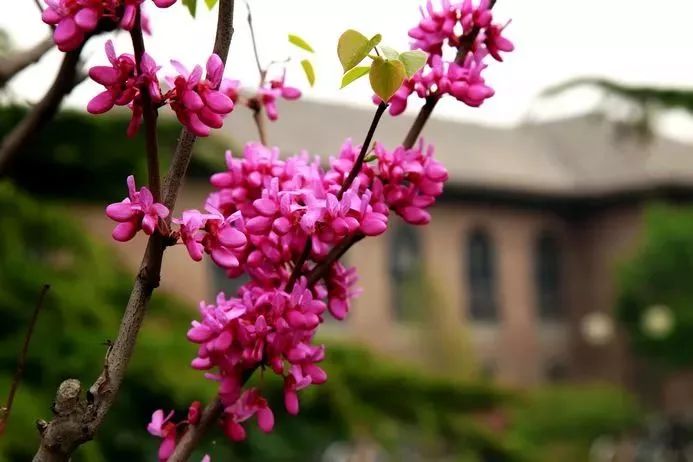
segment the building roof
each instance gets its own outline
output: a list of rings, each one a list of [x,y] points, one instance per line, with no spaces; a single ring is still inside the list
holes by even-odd
[[[512,128],[497,128],[434,118],[426,126],[422,136],[435,144],[437,156],[451,172],[451,187],[509,192],[558,197],[597,197],[663,188],[693,189],[693,146],[660,137],[653,137],[647,143],[635,136],[620,136],[614,124],[596,116],[584,116],[545,123],[531,123]],[[335,154],[345,139],[351,137],[360,143],[371,121],[373,109],[322,103],[303,100],[280,105],[280,120],[267,125],[270,143],[281,147],[283,152],[292,153],[304,149],[324,157]],[[386,116],[378,127],[375,138],[390,147],[400,144],[413,120],[413,115],[404,115],[394,118]],[[230,119],[226,129],[238,143],[258,138],[251,116],[243,117],[240,112]]]

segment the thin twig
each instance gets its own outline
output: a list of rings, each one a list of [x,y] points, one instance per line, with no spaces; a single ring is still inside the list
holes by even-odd
[[[121,322],[118,334],[108,355],[101,374],[89,390],[86,401],[80,398],[80,386],[78,381],[70,379],[60,385],[55,401],[62,403],[62,410],[56,414],[51,422],[41,424],[41,444],[34,458],[34,462],[67,462],[78,447],[93,438],[114,403],[123,380],[153,291],[158,286],[165,243],[163,237],[156,233],[151,236]],[[163,203],[170,209],[174,208],[180,187],[188,167],[195,139],[194,135],[183,129],[166,179],[163,194]],[[220,0],[219,12],[214,51],[225,63],[233,31],[234,0]]]
[[[358,234],[346,238],[339,244],[333,248],[324,261],[314,267],[308,275],[309,286],[315,284],[326,275],[332,264],[344,255],[352,246],[364,237]],[[413,147],[430,117],[441,96],[437,94],[428,97],[407,134],[402,144],[405,149],[409,149]],[[460,43],[456,57],[456,62],[462,63],[470,51],[480,32],[480,28],[475,27],[470,33],[462,37]],[[495,6],[497,0],[491,0],[490,5],[490,9]]]
[[[161,192],[159,162],[157,132],[157,122],[158,112],[152,101],[152,98],[149,92],[149,85],[145,78],[140,83],[140,93],[143,109],[143,114],[146,144],[146,149],[148,172],[148,185],[156,203],[161,199]],[[131,37],[135,54],[136,64],[140,76],[144,76],[144,71],[142,62],[145,52],[145,48],[141,26],[141,10],[138,9],[134,26],[131,31]]]
[[[349,188],[360,172],[362,168],[365,157],[368,151],[376,129],[381,118],[388,106],[388,103],[381,102],[378,106],[375,114],[363,143],[359,154],[348,176],[342,186],[338,194],[339,200]]]
[[[259,54],[254,27],[251,8],[247,0],[244,0],[247,11],[247,22],[249,27],[254,55],[255,61],[259,75],[259,87],[263,86],[266,80],[267,70],[262,66]],[[267,137],[265,119],[263,116],[263,107],[258,97],[257,96],[248,100],[248,106],[253,112],[253,119],[256,125],[261,144],[267,146]]]
[[[224,407],[219,398],[217,397],[205,407],[197,424],[189,427],[177,443],[173,453],[167,460],[167,462],[186,462],[194,450],[200,443],[202,439],[223,414]],[[252,377],[257,367],[244,371],[241,381],[242,386]]]
[[[78,77],[77,68],[80,61],[81,46],[76,49],[65,54],[60,68],[53,83],[40,102],[36,104],[16,126],[4,137],[0,146],[0,177],[4,173],[11,159],[25,148],[42,128],[53,118],[64,98],[82,79]]]
[[[34,0],[34,3],[39,11],[42,13],[43,13],[43,7],[40,2],[40,0]]]
[[[22,348],[18,358],[17,368],[11,385],[6,404],[0,411],[0,437],[4,432],[9,418],[16,393],[19,387],[26,364],[30,344],[40,312],[43,307],[46,295],[51,286],[45,283],[42,288],[37,302],[31,317],[29,323]]]
[[[266,71],[263,67],[260,60],[259,55],[255,32],[253,23],[252,14],[251,8],[247,0],[243,0],[246,6],[247,12],[247,20],[249,27],[255,60],[256,64],[260,77],[260,84],[262,85],[264,82]]]

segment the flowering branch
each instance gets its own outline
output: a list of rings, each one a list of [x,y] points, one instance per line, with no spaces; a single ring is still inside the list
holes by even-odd
[[[12,158],[20,152],[26,145],[53,117],[57,111],[63,99],[83,79],[78,75],[77,68],[79,63],[82,46],[81,46],[65,54],[60,68],[51,86],[39,103],[37,103],[18,125],[4,137],[0,146],[0,175],[4,171]]]
[[[344,239],[344,241],[332,249],[325,260],[316,266],[308,275],[308,280],[310,284],[314,284],[324,277],[327,273],[332,265],[342,257],[354,244],[363,239],[363,235],[356,234]],[[409,149],[414,146],[442,95],[438,93],[427,97],[425,103],[420,110],[415,120],[409,130],[402,144],[405,149]],[[477,25],[472,29],[470,33],[461,38],[455,60],[456,64],[461,64],[469,54],[478,38],[481,31],[481,27]],[[488,8],[490,11],[495,5],[497,0],[490,0]]]
[[[42,56],[54,46],[53,40],[49,37],[28,49],[15,52],[8,56],[0,57],[0,88],[4,87],[14,76],[30,65],[39,61]]]
[[[106,356],[104,367],[99,377],[90,388],[85,402],[81,397],[81,387],[78,381],[71,379],[62,383],[55,400],[62,406],[57,409],[53,421],[39,426],[42,435],[40,448],[34,458],[34,462],[67,462],[79,445],[93,438],[115,400],[126,371],[152,292],[159,284],[160,272],[165,244],[163,237],[158,233],[153,233],[149,240],[142,263],[123,316],[117,337]],[[182,180],[187,170],[196,137],[186,129],[182,130],[165,183],[162,202],[170,209],[174,208]],[[233,22],[234,0],[220,0],[214,51],[225,62],[233,33]]]
[[[11,385],[6,404],[3,408],[0,408],[0,437],[4,433],[11,411],[15,395],[19,387],[26,363],[29,347],[38,318],[40,312],[43,307],[45,297],[51,285],[45,284],[41,291],[28,326],[22,349],[19,356],[17,368]]]

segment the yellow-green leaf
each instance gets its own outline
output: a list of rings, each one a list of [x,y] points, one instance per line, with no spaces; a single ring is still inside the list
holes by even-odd
[[[370,40],[362,34],[351,29],[344,32],[339,38],[337,51],[340,62],[342,64],[344,72],[348,71],[359,64],[368,54],[374,46]]]
[[[371,49],[376,46],[380,43],[382,39],[382,35],[380,34],[376,34],[369,40],[370,46],[371,44]]]
[[[398,60],[388,60],[378,57],[372,62],[370,73],[370,81],[373,91],[384,101],[389,101],[390,99],[400,87],[406,77],[406,72],[402,63]]]
[[[411,78],[415,74],[424,66],[426,62],[428,57],[427,53],[420,50],[415,50],[413,51],[408,51],[404,52],[399,55],[399,59],[404,66],[406,73],[407,77]]]
[[[191,15],[191,16],[195,17],[196,13],[197,0],[182,0],[182,4],[187,7]]]
[[[301,65],[303,69],[309,83],[311,87],[314,85],[315,81],[315,74],[314,69],[311,62],[307,59],[305,59],[301,61]]]
[[[386,59],[390,60],[394,60],[399,59],[399,53],[395,49],[388,46],[380,46],[382,47],[378,47]]]
[[[314,49],[302,38],[297,35],[293,34],[289,34],[288,37],[289,42],[294,45],[302,49],[311,53],[314,53]]]
[[[205,0],[205,2],[208,8],[209,9],[211,10],[218,2],[218,0]]]
[[[342,79],[341,88],[343,88],[347,86],[356,80],[369,73],[370,69],[370,66],[358,66],[351,69],[344,74]]]

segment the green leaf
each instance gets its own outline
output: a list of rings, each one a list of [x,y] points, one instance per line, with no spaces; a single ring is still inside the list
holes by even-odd
[[[307,59],[305,59],[301,61],[301,65],[303,69],[309,83],[311,87],[314,85],[315,81],[315,74],[314,69],[311,62]]]
[[[314,53],[314,49],[303,39],[297,35],[291,34],[289,34],[288,37],[289,42],[294,45],[302,49],[311,53]]]
[[[343,88],[347,86],[356,80],[369,73],[370,69],[370,66],[358,66],[351,69],[344,74],[342,79],[341,88]]]
[[[380,34],[376,34],[369,40],[370,46],[371,44],[371,49],[379,44],[382,40],[382,35]]]
[[[208,8],[209,9],[211,10],[218,2],[218,0],[205,0],[205,2]]]
[[[428,54],[420,50],[416,50],[412,51],[408,51],[404,52],[399,55],[399,59],[404,66],[406,73],[407,77],[410,78],[420,70],[425,64],[428,58]]]
[[[382,100],[387,102],[395,93],[400,87],[406,77],[406,72],[403,63],[398,60],[385,60],[382,58],[376,58],[371,65],[370,78],[371,86],[373,90]]]
[[[388,46],[381,46],[382,47],[378,47],[386,59],[391,60],[395,60],[399,59],[400,54],[395,49]]]
[[[345,72],[356,66],[364,59],[379,40],[379,35],[375,36],[370,40],[362,34],[351,29],[344,32],[340,37],[338,43],[337,54]]]
[[[196,13],[197,0],[182,0],[183,5],[187,7],[192,17],[195,17]]]

